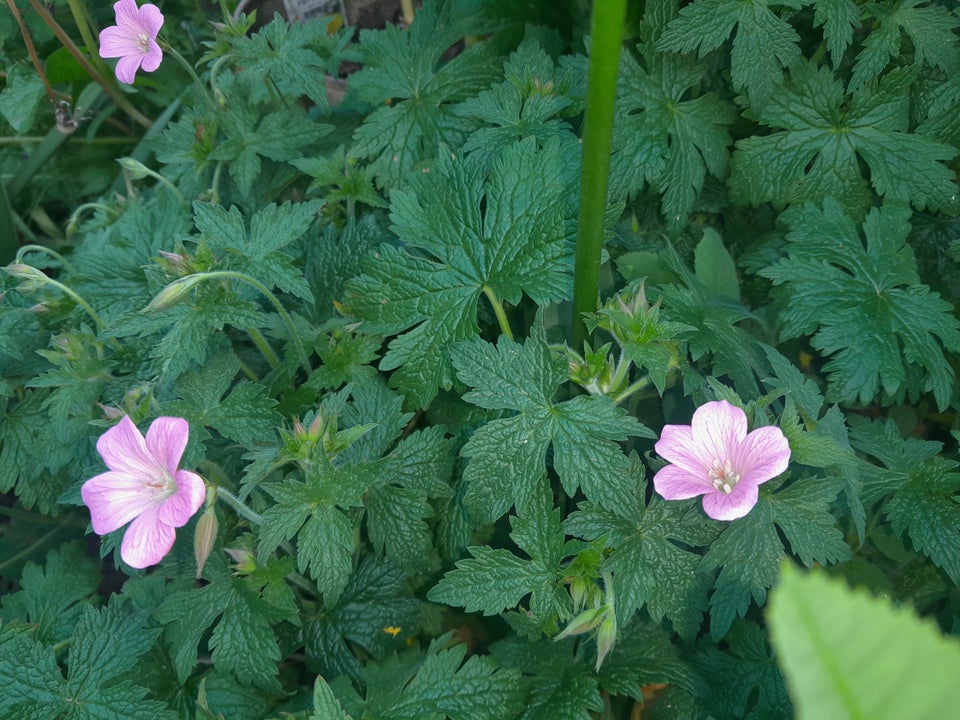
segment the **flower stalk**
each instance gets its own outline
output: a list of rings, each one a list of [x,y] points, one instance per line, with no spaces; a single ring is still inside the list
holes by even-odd
[[[583,136],[581,185],[575,263],[573,309],[571,328],[571,347],[581,348],[589,335],[582,316],[596,311],[599,291],[599,273],[607,196],[609,164],[618,68],[626,10],[626,0],[605,0],[593,4],[590,57],[587,84],[587,97]]]

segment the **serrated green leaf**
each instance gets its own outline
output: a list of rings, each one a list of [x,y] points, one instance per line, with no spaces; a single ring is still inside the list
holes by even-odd
[[[736,27],[737,31],[732,44],[731,59],[731,76],[734,90],[746,90],[752,106],[760,108],[771,98],[782,79],[784,69],[788,68],[801,57],[797,43],[800,39],[795,30],[770,8],[776,5],[799,9],[801,3],[796,0],[769,0],[761,3],[742,0],[698,0],[682,8],[678,16],[667,25],[657,44],[659,50],[689,52],[698,48],[700,57],[719,47]]]
[[[351,720],[351,716],[347,715],[342,709],[333,692],[322,676],[318,676],[315,681],[313,693],[313,713],[310,717],[310,720]]]
[[[850,81],[850,90],[857,89],[881,73],[891,60],[901,56],[901,33],[905,33],[913,44],[913,63],[926,62],[948,73],[956,72],[960,67],[960,42],[955,34],[960,22],[947,8],[934,4],[928,7],[917,8],[924,0],[904,0],[888,5],[877,5],[873,9],[877,24],[863,42],[863,47],[857,57]]]
[[[24,63],[14,63],[8,70],[3,91],[0,94],[0,113],[17,134],[25,134],[32,128],[39,104],[44,95],[44,87],[40,78],[34,70]]]
[[[628,460],[616,443],[634,435],[652,437],[652,433],[604,396],[580,396],[556,404],[552,399],[563,377],[559,358],[552,356],[541,328],[535,328],[523,346],[503,336],[496,347],[478,339],[452,346],[450,354],[460,379],[472,387],[463,397],[484,407],[518,410],[518,416],[491,420],[474,433],[460,453],[469,460],[463,476],[468,485],[464,502],[476,520],[492,520],[504,514],[512,504],[522,507],[546,475],[546,453],[552,447],[555,470],[566,493],[572,497],[580,488],[588,499],[611,508],[632,496],[633,484],[627,478]]]
[[[679,227],[685,222],[703,188],[707,173],[720,178],[726,174],[729,156],[728,147],[732,142],[727,127],[733,120],[732,108],[715,94],[709,93],[688,100],[689,89],[701,83],[706,68],[678,58],[648,52],[643,66],[626,50],[621,56],[621,71],[613,132],[610,177],[610,193],[615,197],[640,192],[647,181],[662,194],[661,209],[668,226]]]
[[[531,558],[527,561],[507,550],[480,546],[467,548],[473,557],[456,562],[456,569],[447,573],[428,593],[429,600],[463,607],[469,612],[482,611],[484,615],[492,615],[518,606],[523,597],[530,594],[529,606],[532,613],[548,622],[564,610],[566,604],[557,582],[563,573],[560,562],[565,555],[558,510],[552,505],[552,497],[546,489],[541,488],[511,521],[511,538]],[[478,587],[485,588],[483,593],[475,592]]]
[[[258,280],[270,289],[278,288],[309,302],[313,301],[311,290],[300,269],[293,266],[293,258],[285,250],[305,233],[314,221],[320,209],[320,203],[315,200],[303,203],[270,204],[260,209],[250,218],[248,230],[239,210],[233,206],[228,210],[216,204],[194,202],[194,221],[203,241],[216,252],[225,254],[218,268],[243,273]]]
[[[55,720],[61,716],[66,704],[61,694],[64,680],[57,663],[53,649],[38,642],[26,633],[12,633],[8,631],[9,625],[0,626],[0,709],[5,717],[20,720]]]
[[[860,10],[853,0],[812,0],[815,8],[814,21],[814,27],[822,26],[825,40],[832,59],[834,68],[838,67],[846,50],[852,42],[854,28],[860,28]]]
[[[456,115],[478,120],[486,125],[474,131],[465,139],[463,152],[479,155],[485,161],[489,161],[505,146],[528,137],[534,137],[542,144],[553,136],[572,137],[570,124],[559,117],[574,101],[565,94],[570,84],[563,72],[555,70],[553,62],[534,39],[528,38],[523,41],[504,63],[504,81],[494,87],[466,100],[452,109]]]
[[[454,377],[447,352],[449,344],[477,336],[477,305],[483,292],[489,292],[501,302],[518,303],[524,293],[536,302],[544,303],[565,297],[569,292],[572,160],[558,141],[541,148],[531,139],[505,149],[489,171],[468,160],[442,159],[418,184],[419,193],[396,191],[392,194],[392,218],[395,230],[408,247],[424,250],[429,256],[385,245],[364,263],[364,274],[346,285],[344,309],[364,319],[363,332],[397,335],[380,364],[380,370],[394,370],[390,384],[402,388],[413,406],[424,406],[441,387],[449,388]]]
[[[780,314],[784,338],[812,334],[812,345],[831,358],[825,367],[832,395],[836,400],[868,402],[876,398],[889,402],[923,391],[932,391],[939,407],[947,407],[953,396],[954,371],[944,358],[944,350],[960,351],[960,324],[953,315],[952,307],[919,281],[915,262],[907,243],[909,209],[889,204],[871,211],[863,225],[866,242],[861,241],[855,225],[835,200],[826,200],[822,209],[808,205],[788,210],[783,217],[789,226],[787,256],[760,273],[784,288],[781,297],[787,302]],[[923,371],[922,379],[915,379],[917,367]],[[869,336],[868,344],[858,341]]]
[[[499,75],[496,65],[481,43],[473,45],[443,65],[441,56],[464,35],[478,35],[484,28],[476,14],[462,11],[453,1],[426,2],[417,16],[417,22],[407,29],[388,24],[382,31],[362,30],[359,37],[365,67],[351,76],[350,89],[376,109],[366,117],[355,134],[351,154],[371,159],[380,187],[390,188],[403,186],[411,177],[416,164],[435,156],[441,145],[460,147],[463,133],[451,110],[452,105],[489,86]]]
[[[737,300],[740,296],[739,282],[733,258],[725,247],[719,234],[711,228],[706,228],[703,233],[703,237],[695,248],[694,257],[694,269],[696,276],[710,293],[719,297],[726,297]]]
[[[523,693],[520,671],[514,669],[499,668],[495,660],[488,656],[473,655],[465,660],[466,646],[452,643],[450,633],[432,641],[425,655],[409,653],[400,659],[379,668],[372,663],[365,667],[367,698],[347,707],[357,716],[376,714],[401,720],[498,720],[503,717],[514,717],[522,707]]]
[[[702,561],[702,570],[720,569],[710,604],[711,636],[718,639],[724,636],[737,616],[744,617],[752,599],[761,607],[766,600],[768,590],[776,582],[779,563],[784,556],[784,546],[777,529],[783,532],[793,551],[806,562],[828,564],[849,558],[850,552],[829,510],[829,504],[839,491],[839,486],[828,481],[804,478],[797,481],[787,488],[771,495],[761,492],[760,500],[747,516],[730,524],[710,548]]]
[[[957,186],[952,172],[943,163],[957,155],[957,149],[907,130],[906,96],[915,78],[915,70],[891,71],[874,90],[855,91],[849,105],[841,84],[827,68],[807,63],[794,66],[790,79],[759,113],[762,124],[782,130],[738,141],[733,156],[730,181],[731,195],[735,201],[757,203],[768,201],[783,203],[819,202],[834,198],[854,213],[871,204],[870,187],[883,197],[911,202],[917,208],[947,209],[957,207]],[[870,168],[869,181],[861,174],[861,160]]]
[[[226,36],[232,47],[230,58],[252,77],[263,78],[265,82],[251,83],[252,100],[256,102],[272,102],[274,97],[269,90],[273,89],[283,97],[295,99],[304,94],[326,112],[328,106],[324,82],[317,76],[328,75],[336,76],[342,61],[358,59],[356,53],[346,49],[351,34],[344,28],[334,33],[328,32],[333,15],[313,17],[311,22],[289,22],[278,16],[258,31],[248,36]]]
[[[185,418],[195,427],[212,427],[225,437],[245,445],[272,440],[274,436],[274,429],[282,420],[282,416],[273,409],[277,404],[275,400],[264,396],[265,386],[242,381],[230,389],[233,380],[240,368],[240,361],[232,353],[217,356],[197,371],[182,375],[176,382],[176,392],[181,399],[167,404],[164,409],[167,413]]]
[[[422,602],[413,597],[405,574],[389,562],[368,554],[359,564],[336,604],[315,615],[307,615],[304,624],[304,640],[307,654],[325,676],[332,677],[343,675],[359,680],[362,666],[351,648],[356,645],[375,658],[384,658],[388,652],[398,650],[406,645],[406,638],[413,636],[419,627]]]
[[[181,683],[191,674],[197,663],[198,642],[216,621],[210,640],[215,667],[229,673],[239,681],[269,690],[277,689],[276,673],[281,654],[271,623],[291,616],[296,608],[275,604],[269,581],[255,575],[248,578],[230,576],[217,579],[204,587],[176,592],[167,597],[155,613],[156,619],[165,625],[164,633],[171,646],[175,668]],[[271,582],[283,583],[282,577]]]
[[[906,532],[915,548],[926,555],[949,576],[953,583],[960,585],[960,503],[955,499],[960,491],[960,473],[956,472],[957,463],[940,458],[934,458],[913,469],[908,478],[885,507],[885,512],[895,532],[902,534]]]
[[[861,590],[850,590],[842,583],[814,570],[803,575],[787,563],[782,569],[780,586],[772,592],[768,615],[772,638],[797,707],[797,717],[803,720],[826,717],[889,720],[905,717],[948,717],[955,708],[955,669],[960,663],[960,646],[953,640],[944,638],[933,623],[917,619],[906,607],[897,609]]]
[[[295,112],[296,105],[288,106],[284,112],[268,112],[263,116],[238,96],[231,101],[224,112],[220,114],[222,131],[227,138],[209,153],[208,158],[212,160],[226,161],[231,176],[244,196],[250,195],[254,182],[261,171],[262,165],[261,157],[276,161],[289,161],[302,156],[305,147],[318,140],[331,131],[332,127],[307,118],[303,112]]]
[[[79,604],[95,593],[100,582],[99,568],[80,543],[69,543],[48,552],[45,564],[41,567],[31,562],[24,567],[19,583],[20,589],[16,592],[5,594],[2,598],[2,608],[0,618],[7,623],[15,620],[35,626],[35,637],[38,641],[54,644],[67,639],[71,633],[83,606]]]
[[[645,607],[655,622],[667,617],[680,637],[691,638],[698,632],[707,604],[707,592],[710,586],[709,577],[699,571],[700,555],[684,548],[705,544],[716,531],[711,529],[695,509],[680,504],[665,502],[654,494],[648,506],[645,502],[646,486],[643,467],[634,455],[630,470],[637,487],[633,501],[608,510],[593,503],[582,503],[564,521],[564,532],[591,541],[606,536],[606,546],[610,551],[603,565],[603,570],[612,572],[619,616],[630,617],[634,610]]]

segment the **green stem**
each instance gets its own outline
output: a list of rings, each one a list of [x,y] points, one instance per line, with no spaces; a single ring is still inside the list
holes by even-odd
[[[239,515],[245,519],[257,525],[263,524],[263,517],[247,506],[233,493],[222,486],[216,486],[217,497],[224,499],[231,508]]]
[[[267,361],[271,368],[277,368],[280,364],[279,358],[270,346],[262,333],[258,328],[248,328],[248,333],[254,343],[260,351]]]
[[[497,319],[502,333],[510,339],[514,339],[505,311],[494,290],[488,285],[484,285],[482,289],[490,303]]]
[[[178,279],[162,290],[142,312],[147,312],[165,308],[177,302],[194,286],[199,282],[207,279],[228,278],[239,280],[251,285],[263,294],[271,303],[281,317],[287,328],[291,341],[300,357],[303,368],[308,374],[313,371],[309,364],[307,354],[294,325],[292,319],[278,299],[267,287],[251,276],[236,271],[220,270],[189,275]]]
[[[210,109],[216,113],[218,109],[193,67],[172,45],[165,41],[161,41],[161,46],[163,50],[167,52],[185,68],[200,91],[201,94]]]
[[[599,269],[603,237],[611,143],[618,67],[627,0],[605,0],[594,3],[591,32],[591,46],[587,85],[587,98],[583,136],[581,185],[574,281],[573,314],[571,325],[571,343],[574,348],[582,347],[589,334],[582,318],[583,314],[596,311],[599,292]]]
[[[619,404],[636,392],[645,388],[649,385],[651,381],[648,375],[636,381],[613,398],[614,404]]]
[[[75,291],[63,284],[49,277],[46,280],[46,284],[52,285],[71,298],[79,305],[83,308],[94,321],[99,329],[102,330],[106,328],[105,324],[99,316],[87,302],[84,298]]]
[[[28,557],[49,540],[62,529],[62,525],[57,525],[35,541],[29,546],[14,555],[5,558],[3,562],[0,562],[0,571],[15,564],[24,558]]]
[[[94,36],[90,28],[88,15],[84,6],[77,0],[67,0],[72,15],[85,45],[91,63],[95,65],[101,74],[105,74],[109,72],[106,66],[100,58],[99,53],[99,45]]]
[[[50,248],[42,245],[30,244],[21,247],[16,256],[16,262],[23,262],[23,257],[30,252],[41,252],[49,255],[59,261],[66,270],[72,274],[77,274],[75,269],[69,261],[63,256]]]

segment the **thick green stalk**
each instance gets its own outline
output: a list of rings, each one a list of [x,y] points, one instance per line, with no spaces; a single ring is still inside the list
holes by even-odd
[[[607,197],[608,177],[618,66],[625,18],[626,0],[603,0],[594,3],[591,31],[591,45],[587,87],[587,100],[583,136],[583,156],[574,284],[573,315],[571,326],[571,342],[574,349],[580,351],[588,334],[581,315],[597,310],[599,286],[599,272]]]

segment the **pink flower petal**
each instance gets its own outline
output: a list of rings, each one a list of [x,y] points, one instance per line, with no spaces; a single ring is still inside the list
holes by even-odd
[[[148,429],[145,440],[146,450],[169,471],[171,475],[175,475],[189,438],[189,424],[185,419],[177,417],[164,417],[157,417]]]
[[[144,492],[144,483],[140,476],[120,472],[108,471],[87,480],[81,488],[82,499],[89,509],[94,532],[101,535],[114,531],[145,511],[154,503],[154,497]]]
[[[135,568],[142,569],[159,563],[172,547],[175,540],[175,532],[173,528],[159,521],[157,511],[147,511],[132,522],[124,535],[121,547],[121,557],[125,563]]]
[[[166,500],[159,509],[158,517],[161,522],[174,528],[183,527],[199,509],[205,498],[206,490],[204,482],[200,476],[188,471],[181,470],[176,473],[177,492]]]
[[[703,499],[703,508],[707,515],[716,520],[728,521],[738,519],[748,514],[758,501],[758,487],[754,484],[745,484],[740,482],[729,495],[719,491],[714,491],[705,495]]]
[[[132,84],[135,82],[136,72],[140,67],[142,56],[138,55],[130,55],[120,58],[115,69],[116,76],[119,81],[126,84]]]
[[[115,471],[135,476],[154,476],[158,469],[163,467],[148,451],[143,437],[128,415],[124,416],[120,422],[103,433],[97,443],[97,449],[109,469]]]
[[[140,10],[134,0],[118,0],[113,7],[117,24],[121,29],[137,31],[141,29],[140,14]]]
[[[672,425],[665,425],[660,438],[654,446],[657,454],[693,475],[701,476],[707,473],[710,463],[705,459],[694,441],[690,426]]]
[[[695,497],[715,490],[711,483],[703,476],[694,475],[677,465],[667,465],[658,471],[653,478],[654,486],[657,493],[667,500],[680,500]]]
[[[158,69],[161,63],[163,55],[162,51],[158,44],[151,40],[149,46],[148,52],[142,56],[141,68],[146,72],[152,72]]]
[[[743,410],[725,401],[713,401],[700,406],[693,414],[691,431],[698,454],[710,467],[714,459],[732,459],[733,453],[747,434],[747,418]]]
[[[164,17],[158,7],[153,4],[147,3],[140,8],[139,15],[139,20],[140,24],[150,39],[155,39],[164,22]]]
[[[787,469],[791,452],[788,441],[779,428],[772,426],[765,426],[752,431],[740,445],[734,463],[741,475],[741,483],[761,484],[781,474]]]
[[[139,48],[136,36],[132,36],[115,25],[106,28],[100,32],[99,39],[100,46],[99,51],[100,57],[105,58],[114,58],[141,54]]]

